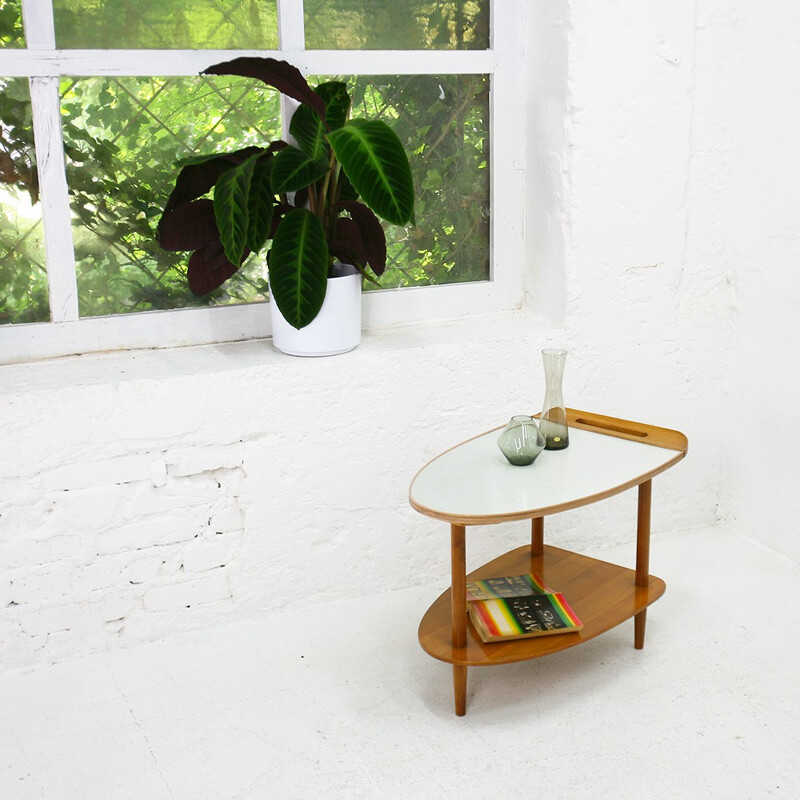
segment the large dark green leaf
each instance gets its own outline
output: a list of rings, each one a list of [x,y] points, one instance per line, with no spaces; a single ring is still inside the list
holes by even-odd
[[[229,61],[214,65],[204,70],[202,74],[233,75],[255,78],[277,89],[282,93],[312,107],[323,119],[325,115],[325,102],[310,86],[297,68],[285,61],[270,58],[243,56]]]
[[[376,275],[381,276],[385,270],[387,251],[385,233],[379,221],[369,208],[362,203],[350,201],[342,201],[337,205],[349,213],[359,232],[359,236],[365,258]],[[338,225],[341,225],[344,220],[339,220]]]
[[[326,294],[329,255],[322,223],[315,215],[304,209],[294,209],[286,215],[279,225],[274,237],[269,260],[269,277],[271,297],[288,323],[298,330],[306,326],[318,315]]]
[[[283,219],[295,206],[279,202],[274,207],[271,228],[269,238],[274,238],[278,228]],[[269,257],[269,251],[266,256]]]
[[[346,123],[350,109],[351,101],[345,82],[333,81],[318,85],[315,90],[324,100],[326,108],[326,119],[329,130],[333,130],[341,127]]]
[[[344,171],[340,169],[338,175],[339,199],[342,201],[358,201],[359,195],[355,189]]]
[[[221,241],[217,239],[208,245],[197,250],[190,256],[187,273],[189,288],[195,296],[201,296],[219,287],[238,270],[239,266],[229,261],[226,256]]]
[[[176,180],[175,186],[164,209],[164,217],[177,207],[202,196],[214,186],[220,176],[256,153],[263,152],[261,148],[253,147],[247,147],[235,152],[224,154],[215,154],[192,157],[183,162],[183,167]]]
[[[259,159],[256,163],[253,171],[248,198],[248,228],[246,240],[246,247],[254,252],[258,252],[269,237],[274,213],[274,200],[270,177],[272,157],[268,156]]]
[[[312,109],[302,104],[296,110],[292,117],[289,131],[296,141],[301,151],[313,160],[325,163],[329,161],[329,147],[324,132],[324,127],[321,119]]]
[[[323,177],[328,168],[328,163],[315,160],[296,148],[290,146],[284,149],[274,157],[272,169],[272,188],[275,193],[283,193],[296,191],[313,183]]]
[[[387,124],[377,120],[353,120],[343,127],[329,132],[329,140],[336,156],[353,185],[363,200],[377,215],[394,224],[403,225],[409,222],[413,215],[414,201],[413,182],[407,157],[400,141]]]
[[[245,159],[232,160],[231,156],[236,154],[230,154],[212,153],[210,154],[196,154],[177,159],[174,163],[176,167],[197,166],[211,162],[222,160],[229,160],[231,167]],[[245,157],[253,154],[259,148],[252,147],[248,148]],[[238,155],[244,151],[236,151]]]
[[[234,264],[240,265],[247,244],[249,223],[249,206],[248,201],[253,172],[257,161],[260,157],[260,153],[249,158],[238,166],[222,175],[217,182],[214,193],[214,210],[216,220],[226,257]]]
[[[354,266],[361,271],[366,262],[366,256],[358,227],[352,219],[342,218],[337,221],[335,238],[328,238],[328,246],[330,254],[341,263]]]
[[[212,200],[206,199],[200,199],[180,206],[164,216],[159,229],[159,244],[166,250],[178,251],[193,250],[204,247],[219,239]]]

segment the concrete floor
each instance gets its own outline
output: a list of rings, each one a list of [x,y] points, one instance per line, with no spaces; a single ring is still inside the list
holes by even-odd
[[[715,529],[652,541],[651,569],[668,583],[667,593],[650,611],[645,650],[632,649],[632,621],[582,647],[538,661],[470,671],[467,717],[453,715],[450,667],[426,657],[416,642],[417,621],[442,587],[419,587],[359,602],[298,611],[55,666],[35,673],[5,675],[0,691],[0,799],[113,800],[249,800],[311,798],[367,800],[488,797],[683,799],[799,798],[800,785],[800,568],[733,532]],[[607,560],[632,563],[632,546],[594,552]]]

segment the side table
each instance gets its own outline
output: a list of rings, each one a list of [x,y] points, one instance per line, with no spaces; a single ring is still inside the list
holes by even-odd
[[[673,466],[687,454],[687,437],[677,431],[567,408],[571,444],[563,451],[544,451],[531,467],[510,466],[496,445],[499,428],[477,436],[437,456],[415,475],[409,491],[410,503],[419,512],[451,524],[451,588],[444,592],[424,615],[419,628],[419,643],[430,656],[453,665],[455,714],[466,714],[467,668],[530,660],[581,644],[634,617],[634,647],[644,647],[646,609],[665,592],[665,582],[649,573],[649,555],[652,478]],[[538,572],[547,583],[563,593],[585,626],[580,632],[484,644],[468,619],[466,603],[466,580]],[[544,516],[593,503],[638,486],[636,569],[630,569],[544,544]],[[466,575],[466,527],[523,519],[532,519],[531,543],[503,554]]]

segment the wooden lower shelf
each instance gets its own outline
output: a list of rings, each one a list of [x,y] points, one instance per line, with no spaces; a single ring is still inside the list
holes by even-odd
[[[468,666],[482,666],[523,661],[540,657],[579,645],[605,632],[639,613],[663,595],[666,585],[661,579],[650,575],[647,587],[635,586],[635,571],[630,569],[550,546],[545,546],[543,556],[532,557],[530,546],[523,546],[494,559],[468,575],[467,580],[535,572],[539,573],[548,584],[564,595],[584,625],[581,632],[496,643],[483,643],[471,623],[467,621],[467,645],[456,649],[452,644],[451,621],[451,593],[448,588],[431,606],[420,623],[419,638],[422,648],[434,658],[453,664]]]

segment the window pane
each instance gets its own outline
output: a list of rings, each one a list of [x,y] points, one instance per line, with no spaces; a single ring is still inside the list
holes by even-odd
[[[276,49],[278,45],[277,32],[277,18],[275,0],[53,0],[57,47],[61,48],[108,49]]]
[[[91,316],[198,305],[264,300],[266,285],[261,262],[254,258],[220,289],[200,299],[190,294],[185,277],[189,253],[164,252],[156,243],[156,226],[177,174],[176,160],[191,155],[238,149],[280,138],[278,93],[252,80],[219,77],[150,78],[115,78],[65,79],[62,83],[62,114],[78,276],[80,315]]]
[[[310,49],[436,49],[487,49],[489,45],[489,0],[305,0],[306,47]]]
[[[50,316],[43,246],[43,234],[36,165],[34,154],[30,99],[27,78],[0,79],[0,323],[14,323],[48,321]]]
[[[349,80],[353,102],[352,117],[383,118],[397,134],[409,154],[415,185],[416,227],[408,228],[386,225],[388,264],[380,283],[383,288],[488,280],[490,276],[489,221],[489,83],[486,75],[456,75],[416,76],[363,76]],[[364,288],[374,288],[368,281]]]
[[[21,0],[0,0],[0,47],[25,47],[21,15]]]

